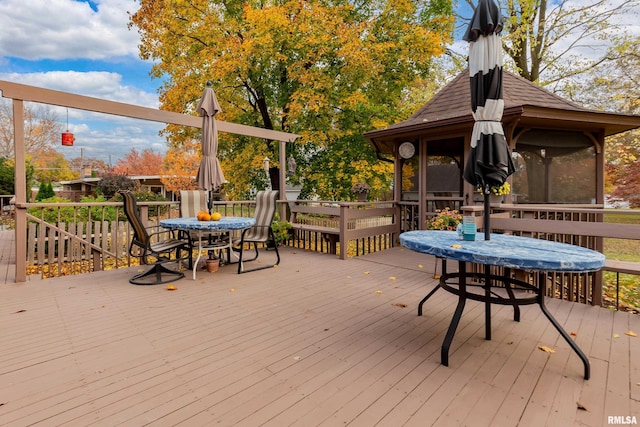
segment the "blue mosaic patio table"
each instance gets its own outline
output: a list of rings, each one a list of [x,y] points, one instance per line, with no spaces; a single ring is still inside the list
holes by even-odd
[[[223,216],[219,221],[201,221],[194,217],[172,218],[159,221],[160,225],[165,228],[175,230],[179,230],[194,231],[198,232],[198,255],[193,266],[193,280],[196,279],[197,266],[200,259],[202,250],[207,249],[226,249],[230,248],[231,243],[230,239],[221,244],[209,245],[203,241],[203,236],[213,231],[226,232],[224,231],[243,230],[252,227],[255,223],[255,219],[247,217]]]
[[[546,282],[546,272],[587,272],[596,271],[604,266],[605,256],[599,252],[573,245],[531,238],[498,234],[490,234],[490,240],[485,241],[483,233],[478,233],[473,241],[461,240],[455,231],[418,230],[400,234],[400,245],[415,251],[436,256],[442,260],[442,274],[437,286],[423,298],[418,307],[418,315],[422,315],[422,306],[440,287],[459,296],[458,303],[441,349],[441,363],[448,367],[448,352],[463,311],[467,299],[485,302],[485,338],[491,340],[491,304],[511,305],[514,309],[514,321],[520,321],[519,305],[538,304],[545,315],[584,363],[584,379],[590,379],[590,366],[587,358],[574,341],[550,314],[544,303],[544,290],[538,287]],[[537,285],[519,280],[512,276],[512,269],[524,270],[538,274]],[[467,272],[467,262],[484,265],[484,272]],[[458,271],[450,273],[446,271],[446,259],[458,261]],[[492,274],[491,267],[501,267],[499,274]],[[483,292],[473,292],[474,288],[482,289]]]

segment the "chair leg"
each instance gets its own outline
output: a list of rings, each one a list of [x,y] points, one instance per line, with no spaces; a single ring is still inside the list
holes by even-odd
[[[170,283],[178,280],[184,277],[184,272],[169,269],[162,263],[158,263],[145,272],[135,275],[129,279],[129,283],[137,285],[152,285]],[[155,281],[143,280],[146,278],[153,278]],[[163,278],[163,275],[170,276],[167,278]]]
[[[276,261],[274,264],[257,267],[252,269],[246,270],[244,268],[243,262],[246,261],[248,262],[257,259],[259,254],[258,251],[257,243],[253,241],[255,252],[255,257],[248,260],[243,260],[243,245],[241,245],[239,257],[238,268],[238,274],[270,268],[277,266],[280,262],[280,257],[277,244],[274,245],[274,248],[276,256]],[[269,233],[273,241],[275,242],[275,236],[272,230],[270,228]]]

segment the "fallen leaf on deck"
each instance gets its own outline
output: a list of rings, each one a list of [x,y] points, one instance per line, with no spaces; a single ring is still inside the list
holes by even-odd
[[[375,293],[378,294],[382,294],[382,291],[380,290],[376,290]]]
[[[541,345],[537,348],[545,352],[550,353],[555,353],[555,350],[549,347],[544,345]]]
[[[22,313],[27,311],[24,309],[22,309],[15,312],[16,313]]]
[[[167,290],[168,290],[172,291],[178,289],[173,285],[169,285],[167,286]]]
[[[418,264],[418,268],[423,268],[423,265],[422,264]]]
[[[406,308],[407,306],[407,304],[401,303],[397,303],[392,305],[402,308]]]
[[[231,288],[230,291],[231,292],[235,292],[235,288]]]
[[[620,338],[620,335],[616,333],[614,333],[613,336],[614,339]]]
[[[579,402],[576,402],[577,406],[577,409],[587,411],[586,407]]]
[[[570,335],[572,337],[577,337],[577,334],[574,332],[570,332],[569,336]]]
[[[390,276],[389,279],[390,280],[394,281],[398,279],[394,276]]]
[[[364,270],[363,274],[367,275],[371,273],[369,271],[365,271]]]
[[[630,330],[628,330],[625,334],[632,337],[637,337],[637,334],[634,332]]]
[[[432,277],[435,279],[440,279],[441,277],[441,275],[437,275],[437,274]]]

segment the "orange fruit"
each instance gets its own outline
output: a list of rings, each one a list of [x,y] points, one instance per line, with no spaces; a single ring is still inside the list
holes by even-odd
[[[222,217],[222,216],[219,212],[215,212],[211,214],[211,220],[214,221],[219,221]]]
[[[210,213],[204,212],[202,216],[202,221],[209,221],[211,219],[211,215],[208,214]]]

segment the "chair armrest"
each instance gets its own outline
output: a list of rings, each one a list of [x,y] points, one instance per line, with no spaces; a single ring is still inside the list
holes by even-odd
[[[176,230],[167,229],[159,225],[155,225],[144,228],[148,231],[150,240],[153,241],[155,236],[164,235],[169,234],[172,239],[176,239]],[[178,230],[178,235],[177,239],[188,239],[188,234],[182,230]],[[157,231],[150,231],[155,230]]]

